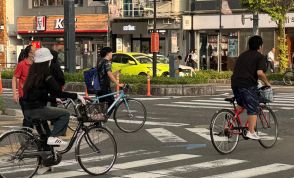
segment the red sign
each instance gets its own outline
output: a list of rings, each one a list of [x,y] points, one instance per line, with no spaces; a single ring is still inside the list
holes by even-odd
[[[153,53],[154,52],[158,53],[159,51],[159,34],[157,33],[152,33],[151,38],[151,52]]]
[[[32,46],[33,46],[38,49],[39,47],[40,49],[41,45],[40,41],[32,41]]]

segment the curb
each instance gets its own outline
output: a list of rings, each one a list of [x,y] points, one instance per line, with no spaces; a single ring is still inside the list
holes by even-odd
[[[23,116],[22,111],[19,109],[14,109],[8,108],[5,110],[5,114],[1,114],[0,117],[0,119],[1,121],[14,119],[18,118],[22,118]]]

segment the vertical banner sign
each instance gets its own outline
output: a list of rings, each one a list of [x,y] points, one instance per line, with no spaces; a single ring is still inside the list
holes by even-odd
[[[172,32],[171,37],[171,53],[177,53],[178,52],[177,37],[177,32]]]
[[[154,52],[158,53],[159,51],[159,34],[157,33],[152,33],[151,38],[151,52],[153,53]]]
[[[32,41],[32,46],[33,46],[38,49],[39,47],[40,49],[41,45],[40,41]]]
[[[122,38],[116,38],[116,52],[123,52],[123,42]]]
[[[37,16],[36,19],[36,30],[39,31],[45,31],[46,29],[46,17],[44,16]]]

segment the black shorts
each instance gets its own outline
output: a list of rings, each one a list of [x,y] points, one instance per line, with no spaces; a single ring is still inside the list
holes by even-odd
[[[257,115],[259,112],[259,100],[257,87],[251,87],[249,88],[233,88],[233,92],[236,99],[238,105],[245,108],[247,110],[247,114],[250,115]]]

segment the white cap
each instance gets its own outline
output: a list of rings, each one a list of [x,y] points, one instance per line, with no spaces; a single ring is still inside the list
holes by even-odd
[[[37,49],[35,52],[34,62],[36,63],[40,63],[52,60],[53,58],[53,56],[48,48],[39,48],[41,49]]]

